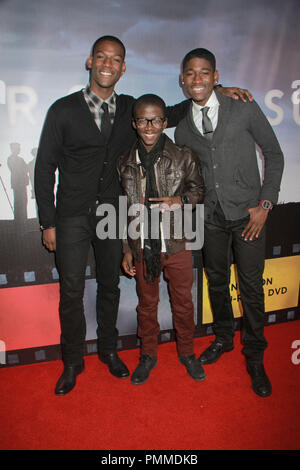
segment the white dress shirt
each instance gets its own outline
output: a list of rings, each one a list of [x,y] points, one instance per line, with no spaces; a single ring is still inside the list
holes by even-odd
[[[216,128],[218,121],[218,117],[219,103],[216,95],[214,91],[213,91],[209,99],[205,105],[206,106],[201,106],[197,104],[193,101],[192,112],[194,122],[197,128],[203,136],[202,121],[203,114],[201,110],[201,109],[205,107],[209,107],[208,113],[207,113],[212,123],[213,129],[214,132]]]

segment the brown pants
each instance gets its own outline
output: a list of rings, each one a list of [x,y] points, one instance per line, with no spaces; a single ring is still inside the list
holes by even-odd
[[[191,291],[193,283],[192,254],[191,251],[182,251],[167,258],[162,253],[162,267],[165,277],[168,282],[173,318],[173,323],[176,334],[177,348],[179,356],[188,356],[194,354],[193,341],[195,328],[194,317],[194,308]],[[139,303],[137,308],[138,316],[138,335],[141,339],[141,355],[146,354],[150,356],[157,356],[158,335],[160,331],[160,326],[157,319],[159,296],[159,277],[154,281],[148,281],[144,278],[143,267],[143,263],[135,260],[137,289],[139,299]]]

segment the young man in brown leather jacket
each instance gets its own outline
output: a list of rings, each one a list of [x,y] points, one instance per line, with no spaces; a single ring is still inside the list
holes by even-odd
[[[156,95],[143,95],[134,103],[132,123],[137,132],[138,139],[129,152],[119,159],[118,170],[121,184],[127,197],[128,207],[139,204],[142,209],[138,237],[129,230],[134,217],[128,217],[128,228],[127,239],[123,241],[123,269],[128,275],[136,277],[139,302],[137,309],[138,315],[138,335],[141,339],[141,355],[140,362],[131,378],[131,383],[136,385],[144,383],[149,377],[150,371],[157,365],[157,338],[160,328],[157,318],[157,311],[159,299],[159,287],[160,275],[162,270],[169,283],[169,287],[179,360],[186,368],[189,375],[196,380],[205,380],[205,372],[194,356],[193,341],[195,327],[194,320],[194,309],[191,291],[193,283],[192,252],[186,249],[186,239],[183,232],[179,235],[175,228],[176,210],[180,212],[181,217],[183,204],[191,204],[193,208],[204,200],[204,186],[198,161],[189,148],[176,146],[163,132],[167,125],[165,102]],[[169,231],[165,227],[161,213],[169,210],[170,220]],[[156,225],[154,221],[153,211],[157,211]]]

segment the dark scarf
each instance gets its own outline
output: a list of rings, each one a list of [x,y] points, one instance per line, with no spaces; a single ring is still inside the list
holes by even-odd
[[[155,175],[154,166],[160,156],[161,156],[165,141],[165,136],[162,134],[155,146],[148,153],[140,140],[138,142],[138,150],[144,177],[146,178],[145,203],[148,215],[148,238],[144,238],[143,259],[146,269],[146,280],[151,281],[160,276],[161,270],[161,239],[160,222],[159,225],[159,239],[151,239],[151,212],[150,205],[154,204],[151,200],[149,203],[149,198],[159,196],[157,186]],[[158,220],[161,221],[161,213]]]

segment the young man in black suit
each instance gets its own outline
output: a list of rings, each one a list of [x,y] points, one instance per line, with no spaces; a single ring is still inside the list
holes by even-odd
[[[245,103],[229,99],[213,89],[218,79],[214,55],[209,51],[199,48],[188,53],[184,58],[181,79],[192,100],[189,112],[176,128],[175,135],[176,144],[189,146],[199,157],[206,189],[205,204],[205,225],[203,255],[208,278],[210,299],[214,318],[214,331],[217,339],[199,358],[200,364],[210,364],[218,360],[222,354],[233,349],[234,324],[229,289],[231,254],[233,249],[237,269],[240,292],[243,309],[243,327],[242,334],[248,371],[251,377],[254,391],[263,398],[271,394],[271,385],[263,366],[263,356],[267,343],[264,336],[264,309],[263,276],[265,251],[265,223],[272,206],[277,202],[283,168],[283,155],[275,135],[267,119],[254,101]],[[261,184],[255,148],[255,144],[259,145],[264,156],[264,178]]]
[[[93,244],[96,262],[97,296],[98,349],[99,359],[108,365],[110,372],[118,378],[129,377],[129,371],[116,352],[118,333],[116,326],[119,301],[119,273],[121,262],[121,243],[119,239],[99,239],[96,235],[96,226],[99,220],[95,213],[102,203],[111,203],[118,213],[118,199],[121,192],[116,169],[116,159],[134,143],[135,133],[131,125],[133,96],[117,95],[114,90],[116,84],[125,71],[125,47],[117,37],[103,36],[95,42],[86,64],[90,74],[90,83],[85,89],[60,99],[51,106],[47,114],[40,141],[35,170],[35,189],[44,246],[51,251],[56,251],[56,261],[60,278],[60,301],[61,341],[64,370],[55,389],[56,395],[63,395],[71,391],[76,383],[76,376],[84,370],[83,353],[86,328],[83,306],[83,297],[85,282],[85,272],[89,248]],[[186,113],[189,103],[185,101],[167,110],[169,127],[174,127]],[[59,174],[56,204],[54,198],[55,173],[58,168]],[[240,89],[231,89],[230,94],[240,93]]]

